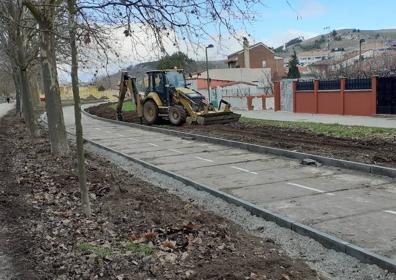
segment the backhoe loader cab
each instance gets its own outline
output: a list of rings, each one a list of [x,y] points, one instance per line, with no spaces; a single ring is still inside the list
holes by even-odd
[[[208,104],[204,96],[200,93],[187,87],[186,81],[182,70],[157,70],[147,72],[147,88],[145,89],[144,96],[140,95],[137,91],[135,78],[130,77],[127,73],[123,72],[120,85],[120,93],[119,104],[117,108],[118,119],[122,119],[122,114],[121,109],[127,88],[133,95],[139,117],[143,118],[147,124],[153,124],[160,118],[168,119],[174,125],[180,125],[185,122],[190,124],[195,123],[201,124],[218,123],[227,123],[239,120],[240,115],[232,113],[229,104],[223,99],[217,109]],[[220,108],[223,103],[225,105],[223,109]]]

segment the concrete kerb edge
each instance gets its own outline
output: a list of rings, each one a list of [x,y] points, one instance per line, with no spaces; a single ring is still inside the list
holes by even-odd
[[[393,260],[376,254],[342,240],[338,238],[302,224],[296,222],[286,217],[284,217],[266,209],[258,207],[253,204],[212,188],[171,172],[162,169],[144,161],[137,159],[123,153],[102,145],[94,141],[85,139],[85,141],[100,149],[108,151],[147,168],[151,170],[172,178],[185,184],[191,186],[200,191],[204,191],[227,202],[243,208],[253,215],[260,217],[268,221],[271,221],[282,227],[290,229],[299,234],[313,239],[320,243],[327,248],[352,256],[364,263],[373,264],[378,266],[391,272],[396,273],[396,262]]]
[[[123,122],[116,120],[103,118],[89,113],[82,109],[83,114],[98,120],[119,124],[126,126],[133,127],[149,131],[158,132],[170,135],[193,139],[214,144],[243,149],[253,152],[271,154],[301,160],[307,158],[312,159],[324,165],[359,171],[371,174],[396,178],[396,169],[380,166],[332,158],[316,155],[270,147],[246,143],[230,140],[194,134],[167,129],[131,123]]]

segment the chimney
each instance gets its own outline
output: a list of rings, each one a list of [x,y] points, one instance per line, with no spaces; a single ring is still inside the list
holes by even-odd
[[[245,37],[243,37],[243,43],[244,59],[244,67],[246,68],[250,68],[250,61],[249,46],[249,42],[247,38]]]

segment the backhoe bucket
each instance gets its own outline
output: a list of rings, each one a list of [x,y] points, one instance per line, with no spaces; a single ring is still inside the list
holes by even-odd
[[[201,125],[218,124],[225,124],[229,123],[238,122],[241,116],[242,115],[231,112],[209,112],[206,114],[204,114],[197,117],[197,123]]]

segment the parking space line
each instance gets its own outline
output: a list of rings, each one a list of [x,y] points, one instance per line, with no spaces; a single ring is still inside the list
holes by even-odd
[[[215,162],[213,160],[202,158],[197,156],[194,158],[201,160],[213,163]]]
[[[147,144],[155,147],[159,147],[159,145],[151,143],[147,143]]]
[[[253,172],[243,168],[240,168],[235,166],[231,166],[229,167],[240,171],[241,171],[256,175],[258,174],[257,172]]]
[[[173,149],[168,149],[168,150],[179,154],[183,154],[183,152]]]
[[[96,130],[101,131],[101,128],[95,128]]]
[[[301,188],[309,190],[316,192],[325,194],[330,196],[334,196],[334,193],[327,193],[324,191],[317,189],[313,188],[298,184],[294,183],[287,182],[289,183],[286,184]]]
[[[387,210],[383,211],[390,214],[396,215],[396,211]]]

